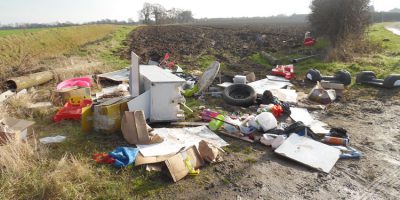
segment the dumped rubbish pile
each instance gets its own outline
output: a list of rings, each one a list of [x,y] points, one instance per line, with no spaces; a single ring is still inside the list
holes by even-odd
[[[81,77],[65,80],[55,87],[51,104],[42,103],[34,106],[61,106],[53,117],[54,124],[66,120],[80,121],[83,132],[120,133],[129,145],[117,146],[109,152],[93,152],[93,160],[100,164],[109,164],[119,168],[129,166],[145,166],[148,171],[165,171],[175,183],[188,175],[193,176],[201,174],[200,168],[208,164],[223,162],[224,152],[223,148],[229,145],[223,138],[230,137],[252,143],[260,143],[269,147],[277,154],[328,174],[339,159],[360,159],[362,154],[351,146],[351,134],[343,127],[337,127],[333,124],[328,124],[318,119],[318,112],[309,112],[308,107],[324,108],[325,104],[340,101],[347,87],[351,82],[351,75],[346,71],[339,71],[333,76],[322,76],[318,70],[310,69],[304,78],[315,85],[308,95],[303,95],[295,90],[292,80],[296,78],[294,65],[277,65],[264,79],[256,80],[254,73],[248,72],[234,76],[230,82],[222,82],[219,62],[215,61],[199,76],[188,74],[180,67],[169,61],[170,55],[165,55],[161,60],[150,59],[147,65],[138,64],[140,59],[133,51],[131,55],[132,63],[129,68],[90,77]],[[33,134],[34,122],[7,117],[0,119],[0,143],[11,139],[26,140]],[[211,106],[203,106],[196,121],[186,121],[186,113],[193,113],[193,108],[186,106],[186,98],[191,98],[206,102],[211,99],[216,99],[228,106],[236,112],[228,112]],[[366,76],[372,77],[371,73],[362,72],[357,78],[374,85],[396,85],[395,76],[391,76],[384,80],[367,80]],[[43,145],[64,142],[68,137],[59,135],[54,137],[46,137],[39,140]],[[0,100],[4,101],[16,94],[14,90],[3,93]],[[152,128],[153,124],[168,122],[161,128]],[[98,86],[98,90],[93,89],[94,84]]]

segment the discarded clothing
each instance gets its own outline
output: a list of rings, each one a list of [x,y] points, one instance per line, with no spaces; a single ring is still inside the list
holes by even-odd
[[[115,159],[110,156],[109,154],[105,153],[97,153],[99,154],[94,154],[92,157],[95,162],[99,164],[113,164],[115,163]]]
[[[117,167],[124,167],[134,163],[135,160],[138,153],[138,149],[137,148],[127,147],[119,147],[114,150],[114,151],[109,153],[110,157],[114,158],[115,159],[114,166]]]

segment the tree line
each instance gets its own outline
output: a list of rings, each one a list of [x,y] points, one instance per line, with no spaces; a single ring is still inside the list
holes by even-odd
[[[140,21],[144,24],[165,24],[182,23],[186,23],[193,22],[194,20],[193,16],[192,11],[179,9],[177,8],[167,9],[163,6],[160,4],[154,3],[156,4],[147,3],[147,2],[143,4],[143,8],[139,11],[139,17]]]

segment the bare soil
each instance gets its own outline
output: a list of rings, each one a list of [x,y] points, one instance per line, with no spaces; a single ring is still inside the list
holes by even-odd
[[[208,66],[199,66],[198,60],[203,56],[213,56],[217,60],[227,66],[226,70],[239,71],[245,68],[249,70],[258,71],[263,67],[250,62],[249,56],[262,51],[275,52],[285,49],[290,49],[299,48],[303,42],[304,34],[308,28],[306,24],[292,24],[274,25],[252,24],[243,26],[233,25],[218,25],[214,26],[208,25],[179,25],[157,26],[147,26],[141,27],[132,32],[127,42],[130,47],[129,52],[122,52],[122,56],[126,58],[130,57],[130,51],[133,51],[141,57],[142,62],[146,63],[150,58],[151,55],[156,54],[162,56],[166,53],[170,53],[172,61],[190,70]]]

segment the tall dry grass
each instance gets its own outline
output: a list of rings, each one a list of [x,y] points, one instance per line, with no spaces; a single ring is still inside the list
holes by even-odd
[[[0,38],[0,81],[11,76],[16,76],[28,72],[34,71],[33,67],[37,65],[45,59],[49,59],[58,57],[67,54],[81,46],[101,39],[105,37],[109,34],[117,30],[120,26],[110,25],[87,25],[83,26],[46,29],[34,33],[30,33],[14,35],[10,35]]]
[[[11,141],[0,147],[0,199],[91,199],[95,198],[93,195],[102,191],[102,183],[97,180],[90,165],[70,155],[66,155],[59,160],[49,159],[49,150],[43,146],[35,143]]]

